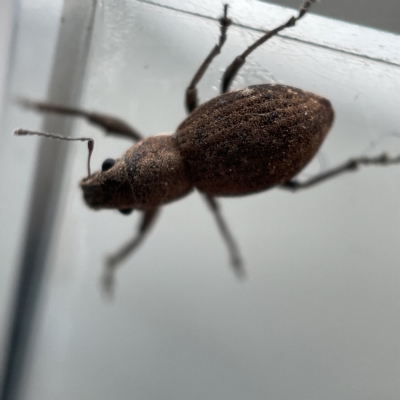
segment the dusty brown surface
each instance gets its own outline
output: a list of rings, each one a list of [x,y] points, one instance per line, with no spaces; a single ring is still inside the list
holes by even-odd
[[[236,195],[256,192],[288,181],[311,160],[320,146],[333,121],[333,111],[329,101],[317,95],[284,85],[258,85],[225,94],[215,98],[197,108],[178,128],[177,135],[182,156],[188,164],[193,181],[197,188],[211,195]]]

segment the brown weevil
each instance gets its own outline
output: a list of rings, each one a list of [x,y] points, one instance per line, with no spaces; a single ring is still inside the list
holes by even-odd
[[[221,214],[216,197],[245,195],[276,187],[293,191],[311,186],[347,171],[355,170],[360,164],[379,164],[400,163],[400,157],[392,158],[385,156],[356,158],[302,182],[293,179],[309,162],[317,152],[333,122],[334,113],[329,101],[315,94],[285,85],[273,84],[263,84],[229,92],[231,82],[252,51],[284,29],[294,26],[297,21],[305,15],[316,0],[305,0],[297,16],[265,34],[236,58],[226,70],[222,79],[221,94],[198,107],[196,87],[212,61],[219,54],[226,39],[226,33],[231,22],[227,15],[227,4],[220,20],[220,39],[195,74],[186,91],[186,105],[189,115],[178,127],[174,134],[164,134],[143,138],[136,130],[117,118],[63,106],[33,101],[24,101],[23,105],[38,111],[49,112],[82,117],[111,134],[127,137],[137,142],[118,159],[105,159],[100,171],[91,174],[89,163],[94,140],[88,138],[68,139],[89,141],[88,175],[80,183],[85,201],[92,209],[116,209],[125,214],[129,214],[134,210],[139,210],[142,215],[137,235],[116,253],[108,257],[103,284],[108,291],[112,288],[114,270],[142,241],[152,225],[161,206],[185,196],[195,188],[201,192],[215,217],[222,235],[228,247],[232,265],[238,276],[243,274],[243,264],[236,244]],[[58,138],[59,136],[22,130],[16,130],[17,135],[36,134]]]

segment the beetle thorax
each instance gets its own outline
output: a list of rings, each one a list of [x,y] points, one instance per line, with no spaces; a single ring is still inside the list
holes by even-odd
[[[180,154],[175,135],[161,135],[147,138],[132,146],[121,158],[117,160],[114,166],[105,172],[99,171],[90,178],[81,182],[85,200],[90,207],[98,209],[105,208],[127,209],[132,208],[145,209],[152,208],[183,196],[193,188],[185,165]]]

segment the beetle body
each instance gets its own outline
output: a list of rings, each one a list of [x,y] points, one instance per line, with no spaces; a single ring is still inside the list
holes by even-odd
[[[333,121],[333,111],[329,101],[319,96],[290,86],[269,84],[250,87],[221,95],[201,105],[178,127],[177,134],[181,153],[188,165],[195,186],[200,190],[212,196],[221,196],[250,194],[286,182],[301,170],[313,157],[322,143]]]
[[[211,196],[226,196],[250,194],[287,182],[303,168],[313,157],[322,143],[333,121],[333,110],[328,100],[309,92],[283,85],[265,84],[223,94],[199,106],[179,126],[175,134],[155,136],[142,140],[133,146],[108,170],[95,173],[92,177],[82,180],[81,184],[87,204],[92,208],[145,209],[154,207],[184,196],[194,187]]]
[[[141,217],[136,235],[118,251],[107,258],[103,284],[107,292],[111,291],[113,284],[113,272],[120,263],[139,246],[153,224],[162,205],[183,197],[195,188],[200,191],[214,216],[220,232],[228,248],[231,264],[237,276],[244,276],[243,263],[237,246],[222,215],[216,196],[240,196],[262,191],[276,186],[291,191],[308,188],[321,182],[354,170],[360,165],[384,165],[400,163],[400,156],[391,158],[384,154],[376,157],[360,157],[352,159],[336,167],[301,181],[294,178],[312,159],[321,145],[333,122],[334,113],[329,101],[315,94],[285,85],[271,84],[258,85],[230,92],[230,85],[249,55],[262,44],[276,35],[284,29],[292,27],[305,15],[316,0],[304,0],[296,17],[290,17],[287,22],[267,32],[233,60],[224,72],[221,83],[221,95],[201,105],[197,97],[197,86],[213,59],[219,54],[226,39],[226,33],[231,22],[227,15],[227,4],[220,20],[220,35],[217,43],[195,73],[186,89],[185,102],[189,115],[178,127],[175,133],[144,138],[135,128],[118,118],[106,114],[86,111],[78,108],[44,102],[24,101],[23,105],[41,111],[81,117],[103,129],[107,133],[131,139],[137,142],[118,159],[105,159],[101,170],[92,175],[90,168],[90,158],[95,142],[90,138],[66,138],[58,135],[21,129],[15,131],[15,135],[37,135],[58,139],[88,141],[88,177],[80,182],[84,198],[88,206],[94,209],[116,209],[127,215],[134,209],[140,210]]]

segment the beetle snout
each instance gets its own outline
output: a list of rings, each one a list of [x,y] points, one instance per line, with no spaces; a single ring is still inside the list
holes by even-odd
[[[91,176],[81,180],[80,185],[83,191],[83,196],[86,203],[89,207],[96,209],[128,209],[135,208],[136,205],[132,190],[132,187],[128,181],[118,168],[114,168],[106,171],[98,171]]]
[[[97,173],[88,178],[81,179],[80,186],[83,192],[83,197],[85,201],[88,206],[94,209],[99,209],[105,207],[107,202],[104,195],[104,190],[102,186],[101,182],[97,182],[96,176],[100,173]]]

